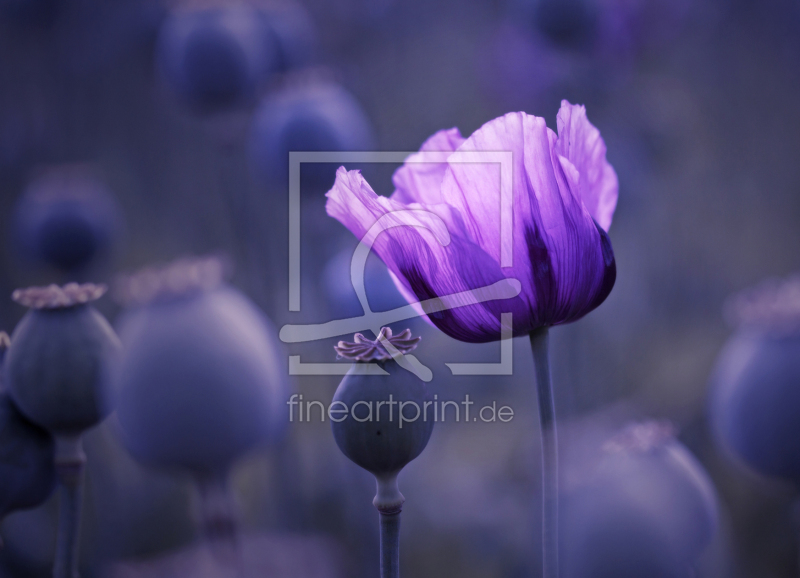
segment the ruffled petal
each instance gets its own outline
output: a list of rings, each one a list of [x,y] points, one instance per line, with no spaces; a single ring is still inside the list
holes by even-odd
[[[529,329],[568,322],[586,314],[611,274],[607,272],[613,265],[613,252],[608,264],[600,232],[581,199],[579,185],[582,178],[576,167],[566,160],[555,156],[556,135],[547,128],[543,119],[521,113],[510,113],[486,124],[466,140],[458,151],[510,151],[512,156],[513,226],[510,237],[513,253],[513,265],[501,270],[505,275],[519,280],[523,288],[522,298],[527,301]],[[450,163],[442,187],[443,200],[464,216],[466,234],[499,264],[501,257],[501,242],[500,167],[492,163]]]
[[[455,307],[441,311],[425,310],[430,321],[445,333],[459,340],[470,342],[494,341],[500,338],[500,315],[504,312],[512,312],[516,331],[523,333],[528,324],[526,303],[519,297],[504,298],[494,291],[487,292],[497,298],[477,303],[473,292],[507,280],[494,260],[476,244],[461,234],[463,223],[455,223],[460,217],[454,212],[450,215],[453,222],[449,225],[435,213],[419,208],[407,207],[387,198],[377,196],[358,172],[339,168],[333,189],[328,192],[327,212],[346,226],[360,239],[365,239],[379,219],[391,225],[374,238],[373,249],[403,286],[401,290],[408,297],[415,296],[417,301],[447,297]]]
[[[564,102],[558,118],[559,136],[547,128],[543,119],[521,113],[510,113],[486,124],[464,141],[456,129],[436,133],[394,174],[396,193],[390,198],[377,196],[359,173],[339,169],[334,187],[328,194],[327,212],[347,226],[358,238],[373,235],[373,250],[385,261],[400,292],[427,320],[452,337],[469,342],[491,341],[500,338],[500,314],[513,313],[513,335],[521,335],[539,327],[572,322],[596,308],[609,294],[616,279],[616,264],[607,231],[612,219],[618,192],[617,176],[605,158],[605,146],[597,130],[586,119],[585,108]],[[501,233],[501,169],[496,152],[510,152],[512,201],[511,228]],[[448,162],[417,164],[425,152],[439,151]],[[441,298],[455,307],[439,311],[418,303]],[[511,266],[501,267],[501,261],[511,250]],[[512,298],[506,296],[511,285],[520,294]],[[477,289],[492,300],[476,300]],[[484,290],[500,282],[503,287],[495,292]],[[384,225],[380,234],[371,228],[379,221]],[[481,160],[481,150],[489,153]]]
[[[585,206],[598,225],[607,232],[611,224],[618,197],[618,178],[613,168],[606,160],[607,149],[598,129],[589,122],[586,113],[585,107],[581,105],[573,105],[564,99],[557,117],[558,139],[556,143],[557,154],[568,160],[577,170],[580,176],[577,189]]]
[[[485,151],[509,151],[512,155],[513,229],[501,236],[501,165],[497,163],[496,156],[487,156],[487,162],[451,162],[445,175],[442,187],[442,200],[463,215],[468,236],[499,264],[501,260],[501,243],[511,243],[513,263],[511,267],[503,269],[504,275],[520,280],[529,309],[535,314],[537,301],[543,298],[537,294],[534,278],[550,265],[546,262],[536,262],[539,272],[533,271],[526,234],[531,222],[540,220],[537,193],[547,200],[557,194],[558,188],[550,161],[550,143],[546,126],[543,119],[521,113],[510,113],[484,125],[469,137],[458,152]],[[528,176],[526,166],[526,155],[539,163],[541,170],[533,170]],[[538,324],[539,320],[531,319],[532,324]],[[546,249],[541,257],[548,257]],[[549,289],[539,287],[543,292]]]
[[[399,292],[414,309],[418,314],[422,318],[428,323],[433,326],[435,326],[433,323],[421,307],[417,298],[405,284],[405,283],[398,278],[390,269],[389,274]]]
[[[461,135],[457,127],[437,132],[426,140],[421,147],[419,152],[409,156],[402,167],[395,171],[392,181],[397,191],[391,197],[395,200],[404,204],[419,203],[423,205],[437,204],[442,202],[440,191],[441,186],[447,166],[446,160],[448,155],[458,148],[465,140]],[[441,157],[441,162],[434,162],[437,156]]]
[[[550,231],[548,244],[550,257],[554,264],[555,283],[558,288],[557,297],[548,306],[553,324],[567,323],[579,319],[600,305],[609,294],[616,280],[616,266],[612,247],[607,233],[597,224],[581,201],[578,191],[580,175],[575,167],[564,157],[558,156],[554,147],[552,159],[562,199],[562,227]]]

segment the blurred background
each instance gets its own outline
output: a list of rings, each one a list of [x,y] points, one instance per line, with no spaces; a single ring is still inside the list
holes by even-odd
[[[188,255],[226,254],[233,266],[232,282],[264,310],[278,328],[288,323],[318,323],[361,313],[347,275],[355,238],[324,212],[335,166],[302,169],[302,311],[288,311],[288,150],[414,150],[436,130],[457,126],[465,136],[497,116],[516,109],[544,117],[553,130],[561,98],[583,104],[604,138],[620,181],[619,205],[610,232],[618,268],[617,284],[605,304],[578,323],[552,329],[553,371],[565,469],[576,452],[571,431],[606,432],[633,419],[666,418],[709,474],[719,497],[719,529],[696,567],[698,577],[797,576],[798,542],[792,511],[797,492],[792,485],[759,476],[734,461],[718,447],[707,421],[707,390],[716,357],[731,332],[722,315],[725,298],[766,278],[786,276],[798,270],[800,202],[800,5],[794,0],[741,0],[564,2],[561,8],[526,0],[302,0],[256,4],[273,36],[268,50],[250,23],[225,23],[243,42],[241,71],[204,57],[203,46],[186,48],[188,31],[185,13],[213,6],[213,2],[170,4],[157,0],[0,0],[0,297],[0,329],[11,331],[25,311],[9,299],[14,288],[65,281],[57,271],[31,263],[19,225],[20,199],[48,173],[76,166],[114,201],[113,244],[78,280],[111,283],[118,274]],[[500,344],[474,345],[456,342],[418,320],[403,323],[424,338],[417,357],[435,373],[431,388],[442,399],[512,406],[511,423],[438,423],[427,450],[400,475],[405,498],[400,563],[408,576],[535,577],[540,569],[538,417],[528,340],[515,339],[513,377],[452,376],[445,362],[499,362]],[[328,423],[291,423],[282,441],[237,463],[232,481],[244,531],[252,535],[268,576],[375,576],[378,564],[374,480],[337,451]],[[196,499],[188,479],[138,466],[116,440],[113,417],[87,435],[88,475],[82,554],[83,577],[180,575],[180,556],[194,556]],[[48,576],[55,539],[56,497],[37,509],[12,514],[3,521],[0,566],[7,576]],[[403,304],[377,258],[367,269],[367,292],[374,310],[386,310]],[[307,400],[330,401],[340,379],[330,376],[295,376],[291,386]],[[333,362],[336,338],[285,347],[304,362]],[[393,165],[358,166],[379,194],[391,194]],[[106,297],[97,306],[113,323],[121,308]],[[188,51],[202,62],[195,71]]]

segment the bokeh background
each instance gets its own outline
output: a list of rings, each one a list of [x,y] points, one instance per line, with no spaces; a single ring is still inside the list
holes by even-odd
[[[720,502],[720,530],[698,569],[698,576],[771,578],[797,575],[797,534],[792,515],[796,489],[745,470],[718,448],[707,422],[707,388],[716,356],[731,331],[721,314],[726,297],[759,281],[797,271],[800,242],[800,5],[791,0],[698,0],[669,16],[638,24],[637,38],[605,52],[543,44],[522,3],[496,0],[296,0],[311,26],[312,52],[304,69],[275,75],[261,91],[267,99],[304,83],[336,83],[355,98],[372,128],[366,143],[381,151],[413,151],[436,130],[457,126],[464,136],[511,109],[543,116],[552,129],[561,98],[586,105],[590,119],[601,131],[620,181],[619,205],[610,233],[618,266],[617,286],[603,305],[580,322],[551,330],[557,414],[563,425],[562,455],[570,456],[570,431],[586,423],[617,424],[648,417],[672,419],[684,444],[700,459],[716,486]],[[8,298],[14,288],[60,281],[55,272],[29,266],[17,247],[12,224],[16,202],[41,167],[66,163],[87,163],[120,204],[125,221],[116,251],[86,275],[86,280],[113,283],[116,274],[183,256],[223,252],[234,265],[233,283],[251,297],[277,325],[320,322],[360,312],[346,279],[353,236],[324,212],[324,192],[332,183],[332,172],[302,173],[302,312],[288,312],[288,190],[281,178],[263,178],[263,153],[253,153],[253,106],[220,113],[198,113],[183,106],[165,86],[154,63],[157,34],[171,7],[156,0],[31,2],[3,0],[0,27],[0,298],[0,327],[10,331],[25,311]],[[532,363],[526,339],[515,340],[513,377],[452,377],[445,362],[498,361],[500,346],[460,344],[418,321],[406,323],[424,338],[417,357],[434,371],[433,389],[441,398],[511,406],[516,414],[510,423],[438,423],[428,448],[400,477],[405,502],[400,563],[406,575],[516,578],[539,573],[539,443]],[[349,462],[335,447],[328,423],[291,423],[284,440],[240,462],[233,477],[244,530],[258,537],[276,576],[375,576],[378,540],[373,478]],[[188,479],[138,467],[115,440],[113,419],[88,435],[89,472],[83,547],[84,577],[150,575],[142,564],[194,552],[196,499]],[[0,563],[7,576],[48,576],[55,536],[55,497],[39,509],[10,515],[0,528],[5,544]],[[305,398],[329,402],[339,381],[333,376],[295,376],[292,386]],[[376,310],[402,303],[375,260],[367,289]],[[333,362],[333,339],[285,347],[304,361]],[[377,192],[390,195],[393,165],[362,167]],[[98,306],[113,321],[120,307],[107,297]],[[345,119],[343,132],[361,120]]]

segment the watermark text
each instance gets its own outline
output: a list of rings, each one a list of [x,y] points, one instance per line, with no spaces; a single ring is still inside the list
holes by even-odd
[[[318,400],[304,400],[302,394],[293,394],[287,402],[290,422],[301,422],[324,421],[343,422],[349,417],[358,422],[398,422],[398,427],[402,428],[404,423],[413,423],[420,419],[424,421],[465,423],[472,422],[495,423],[508,423],[514,418],[514,409],[507,405],[498,406],[496,401],[478,408],[471,408],[475,403],[468,394],[460,403],[453,400],[439,400],[438,395],[421,403],[414,401],[396,400],[391,393],[386,400],[359,400],[348,406],[345,402],[338,400],[326,404]]]

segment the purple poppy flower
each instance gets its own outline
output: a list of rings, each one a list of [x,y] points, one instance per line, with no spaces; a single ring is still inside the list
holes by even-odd
[[[546,127],[544,119],[520,112],[507,114],[486,124],[465,140],[456,128],[435,133],[392,177],[397,191],[389,198],[378,196],[358,171],[338,170],[336,181],[328,196],[327,211],[363,240],[378,220],[391,225],[375,237],[372,247],[387,265],[401,293],[412,303],[441,298],[448,307],[421,306],[427,320],[450,336],[466,342],[485,342],[500,339],[501,313],[513,313],[513,335],[523,335],[539,328],[576,321],[601,304],[611,291],[617,272],[608,233],[617,201],[618,176],[606,160],[606,148],[598,130],[588,121],[584,107],[563,102],[558,117],[558,135]],[[475,155],[475,151],[511,151],[512,221],[501,215],[501,172],[496,162],[456,162],[455,151]],[[501,268],[501,256],[511,250],[513,265]],[[501,235],[501,220],[514,223],[510,234]],[[419,162],[427,154],[438,154],[442,162]],[[508,297],[510,285],[516,296]]]

